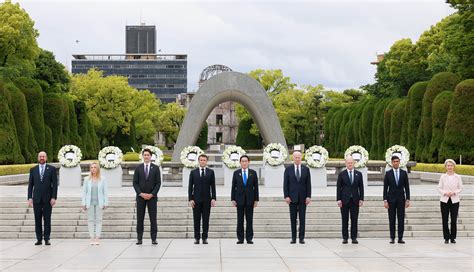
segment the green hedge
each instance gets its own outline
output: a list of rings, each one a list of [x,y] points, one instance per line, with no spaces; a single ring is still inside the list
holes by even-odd
[[[433,164],[421,163],[417,163],[417,165],[416,166],[411,168],[411,170],[416,171],[430,172],[441,173],[446,173],[446,170],[444,164]],[[464,175],[474,175],[474,165],[458,165],[455,167],[455,171],[457,174]]]
[[[207,143],[208,129],[208,125],[206,121],[205,121],[203,125],[198,138],[196,142],[196,146],[199,146],[202,150],[206,150],[207,148]]]
[[[328,151],[335,156],[340,153],[339,146],[339,126],[346,110],[346,108],[340,108],[334,115],[333,119],[331,122],[331,129],[332,133],[331,144],[331,149],[329,150]]]
[[[474,79],[469,79],[463,81],[457,85],[452,100],[444,131],[444,139],[440,150],[439,161],[443,161],[447,158],[457,159],[461,154],[463,157],[463,163],[474,164]]]
[[[377,152],[377,159],[382,159],[384,155],[387,148],[389,147],[390,143],[391,126],[392,118],[392,113],[394,109],[401,101],[400,99],[396,99],[390,101],[385,108],[383,115],[383,137],[380,142],[378,154]]]
[[[63,127],[65,116],[65,109],[63,105],[63,100],[62,96],[56,93],[44,93],[44,103],[43,108],[44,112],[45,124],[51,129],[52,147],[52,154],[49,155],[51,161],[57,157],[57,154],[63,143]]]
[[[404,99],[405,103],[403,123],[402,126],[400,140],[399,144],[404,146],[406,147],[408,143],[408,124],[410,115],[408,99],[406,99],[408,98]]]
[[[416,160],[420,159],[425,162],[431,160],[431,156],[429,152],[429,146],[431,142],[432,136],[432,105],[434,100],[438,94],[444,91],[453,91],[456,86],[460,80],[459,76],[453,73],[449,72],[444,72],[434,75],[428,84],[426,91],[423,98],[422,111],[422,121],[419,129],[421,129],[420,137],[418,145],[423,149],[421,156]]]
[[[37,164],[12,164],[10,165],[0,165],[0,176],[10,175],[23,174],[28,174],[31,168],[35,166]]]
[[[41,88],[39,84],[34,80],[30,78],[25,77],[21,77],[14,80],[15,85],[22,91],[25,97],[27,103],[28,111],[29,118],[34,132],[34,136],[38,147],[37,151],[45,149],[45,127],[43,109],[43,93]]]
[[[54,157],[56,154],[53,153],[53,147],[52,132],[51,128],[49,126],[45,125],[45,146],[43,150],[44,151],[49,155]]]
[[[29,139],[30,139],[29,134],[34,132],[30,130],[30,123],[28,113],[28,109],[26,101],[25,96],[13,83],[9,83],[5,85],[5,86],[10,96],[10,106],[14,120],[15,120],[15,126],[19,144],[20,145],[21,153],[25,160],[25,162],[29,163],[33,161],[35,156],[35,150],[31,150],[37,145],[33,142],[30,146]]]
[[[410,152],[413,159],[415,159],[417,152],[417,138],[418,128],[420,127],[422,108],[422,103],[424,95],[428,82],[429,81],[424,81],[413,84],[408,93],[409,114],[408,127],[407,126],[408,141],[407,148]]]
[[[361,145],[365,147],[366,149],[370,151],[371,147],[372,137],[372,129],[373,125],[374,115],[375,106],[377,101],[374,99],[369,99],[367,103],[363,106],[360,122],[358,126],[360,127],[360,135]]]
[[[66,101],[69,113],[69,119],[70,135],[70,139],[71,143],[77,146],[81,146],[82,144],[81,138],[78,132],[78,122],[74,104],[72,100],[73,99],[67,98]]]
[[[332,141],[331,141],[333,137],[332,138],[333,132],[331,129],[331,123],[333,119],[335,114],[340,108],[334,107],[336,108],[332,108],[326,113],[324,121],[324,131],[325,135],[323,144],[326,148],[328,151],[332,149]]]
[[[403,121],[405,118],[405,112],[407,103],[407,99],[402,99],[404,100],[399,101],[394,107],[392,111],[390,125],[390,131],[389,142],[388,147],[401,143],[401,139],[403,127]]]
[[[71,119],[68,104],[68,98],[64,95],[61,96],[62,104],[63,117],[62,132],[62,136],[61,147],[68,144],[73,144],[71,140],[71,136],[70,119]]]
[[[374,109],[373,119],[372,126],[372,133],[371,144],[370,149],[368,149],[369,153],[372,158],[378,158],[378,154],[380,150],[379,144],[378,146],[379,141],[383,141],[383,114],[386,104],[391,100],[387,99],[381,99],[375,104]]]
[[[25,163],[24,157],[21,155],[21,151],[16,132],[15,123],[12,112],[10,108],[9,102],[10,98],[9,94],[6,89],[4,83],[0,81],[0,140],[0,164]]]
[[[453,96],[453,92],[449,91],[446,91],[441,93],[437,96],[433,102],[432,111],[432,139],[430,144],[429,151],[428,162],[438,162],[439,153],[439,149],[443,141],[445,125],[450,106]]]

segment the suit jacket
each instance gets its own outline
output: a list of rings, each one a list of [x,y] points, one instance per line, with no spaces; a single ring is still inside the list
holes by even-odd
[[[384,178],[384,182],[383,199],[389,202],[395,202],[399,200],[401,201],[410,200],[410,192],[408,176],[407,172],[399,168],[399,183],[397,187],[393,169],[388,171],[387,171]]]
[[[106,180],[102,177],[100,177],[100,181],[98,183],[98,207],[103,208],[104,206],[108,206],[108,193]],[[82,201],[82,205],[87,207],[88,208],[89,208],[91,204],[92,192],[92,182],[89,177],[90,176],[88,176],[84,178],[83,186]]]
[[[197,168],[191,171],[189,178],[188,197],[189,201],[193,200],[197,203],[208,202],[212,199],[216,200],[216,196],[215,175],[212,169],[205,167],[205,176],[201,178],[200,172],[200,168]]]
[[[284,182],[283,186],[284,190],[284,197],[290,197],[292,202],[297,203],[301,201],[305,201],[306,198],[311,198],[311,178],[309,168],[305,166],[301,165],[300,181],[298,182],[296,177],[294,164],[285,169],[284,176]]]
[[[146,193],[151,194],[156,198],[161,185],[161,179],[160,170],[158,166],[152,163],[151,162],[149,168],[149,173],[148,178],[146,178],[144,166],[144,163],[141,163],[135,170],[133,178],[133,186],[136,192],[137,196],[142,193]]]
[[[234,171],[232,181],[231,196],[231,200],[236,202],[238,206],[242,206],[246,205],[249,206],[253,206],[255,201],[259,201],[258,180],[257,172],[251,169],[247,169],[247,182],[245,187],[244,184],[242,172],[242,169],[237,169],[239,170]]]
[[[49,164],[45,164],[44,172],[42,182],[40,175],[40,169],[39,164],[30,169],[29,181],[28,192],[28,199],[32,198],[34,203],[46,203],[53,199],[57,199],[58,182],[57,179],[57,172],[55,167]]]
[[[337,181],[337,201],[342,201],[343,205],[347,205],[352,197],[354,202],[358,203],[360,200],[364,201],[364,189],[362,173],[354,169],[353,172],[353,183],[351,184],[348,172],[349,171],[345,170],[339,173]]]

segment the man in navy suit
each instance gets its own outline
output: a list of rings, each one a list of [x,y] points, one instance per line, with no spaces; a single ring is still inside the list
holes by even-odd
[[[244,214],[246,219],[246,236],[247,244],[253,244],[253,212],[259,201],[258,180],[257,173],[253,170],[248,168],[249,166],[250,160],[247,155],[240,156],[241,169],[234,171],[233,175],[231,191],[231,200],[234,207],[237,207],[237,237],[238,239],[237,244],[243,244],[244,238]]]
[[[34,245],[41,245],[43,238],[45,241],[45,245],[50,245],[51,219],[52,208],[56,204],[58,184],[57,179],[57,172],[55,167],[46,163],[47,161],[47,153],[41,150],[38,155],[39,164],[36,166],[30,169],[28,192],[28,201],[29,207],[33,207],[35,220],[35,229],[37,241]],[[44,232],[43,234],[42,221],[44,221]]]
[[[199,244],[201,236],[200,232],[201,216],[202,218],[202,240],[203,244],[207,244],[209,223],[211,207],[215,207],[216,203],[216,198],[215,175],[213,170],[207,167],[208,156],[202,153],[198,158],[199,162],[199,167],[191,171],[189,177],[188,198],[190,205],[193,209],[194,231],[195,244]]]
[[[286,168],[284,174],[284,183],[283,185],[285,202],[289,205],[292,237],[290,244],[296,244],[296,226],[297,216],[299,213],[299,243],[304,244],[305,230],[305,220],[306,206],[310,204],[311,200],[311,178],[309,168],[305,166],[301,165],[302,153],[296,150],[293,155],[294,164]]]
[[[336,194],[338,207],[340,207],[342,219],[342,230],[343,244],[348,244],[348,229],[349,213],[351,220],[351,239],[353,244],[358,244],[357,238],[358,230],[358,223],[359,207],[363,205],[364,197],[364,189],[362,173],[354,169],[354,159],[350,156],[345,159],[346,171],[342,171],[338,176]]]
[[[152,154],[151,149],[143,149],[142,154],[144,163],[137,166],[134,173],[133,180],[133,184],[136,194],[137,222],[137,240],[136,245],[141,245],[144,231],[144,219],[146,210],[148,207],[148,213],[150,221],[150,234],[153,246],[158,244],[156,240],[157,236],[157,222],[156,218],[157,214],[157,195],[161,185],[161,175],[159,167],[151,162]]]
[[[404,227],[405,208],[410,207],[410,192],[408,176],[407,172],[399,168],[400,164],[400,159],[396,156],[391,157],[392,169],[386,172],[384,179],[384,187],[383,191],[384,207],[388,210],[390,234],[390,243],[394,245],[395,239],[395,223],[396,217],[398,222],[398,243],[403,244],[405,243],[403,239]]]

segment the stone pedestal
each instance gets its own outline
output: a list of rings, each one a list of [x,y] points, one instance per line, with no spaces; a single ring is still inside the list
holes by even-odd
[[[182,176],[182,187],[188,188],[189,186],[189,177],[190,173],[193,169],[191,168],[183,167]]]
[[[362,167],[364,168],[358,168],[357,170],[362,173],[363,181],[364,185],[364,189],[367,189],[368,185],[368,168],[366,167]]]
[[[122,187],[122,181],[123,171],[121,166],[119,164],[119,166],[113,169],[109,169],[103,168],[101,170],[101,174],[105,179],[109,188],[118,188]]]
[[[68,167],[61,166],[59,170],[59,186],[63,187],[64,188],[80,188],[82,184],[81,183],[82,176],[80,164],[76,166],[71,168],[66,168]]]
[[[312,187],[327,187],[327,171],[326,167],[321,167],[323,168],[310,168],[311,182]]]
[[[263,175],[264,177],[264,183],[265,187],[280,188],[284,187],[283,186],[283,181],[285,168],[284,165],[280,165],[275,167],[267,164],[265,164],[264,169]]]
[[[228,188],[230,188],[232,185],[233,173],[234,173],[236,169],[232,169],[227,167],[228,166],[223,165],[224,171],[224,186]]]

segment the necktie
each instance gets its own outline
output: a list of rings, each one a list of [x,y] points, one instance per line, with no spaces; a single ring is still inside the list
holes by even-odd
[[[399,184],[399,179],[398,170],[395,170],[395,176],[397,187]]]
[[[244,186],[246,186],[247,182],[247,174],[245,170],[244,169],[243,178]]]
[[[300,176],[301,178],[300,173],[299,166],[297,166],[296,172],[296,176],[299,183],[300,180]]]
[[[44,165],[41,165],[40,168],[40,177],[41,181],[43,181],[44,173]]]
[[[148,165],[149,164],[145,165],[145,175],[146,179],[148,179],[149,173]]]
[[[205,174],[204,169],[203,167],[201,170],[201,177],[204,177]]]
[[[349,171],[349,175],[351,184],[353,184],[353,180],[352,171]]]

